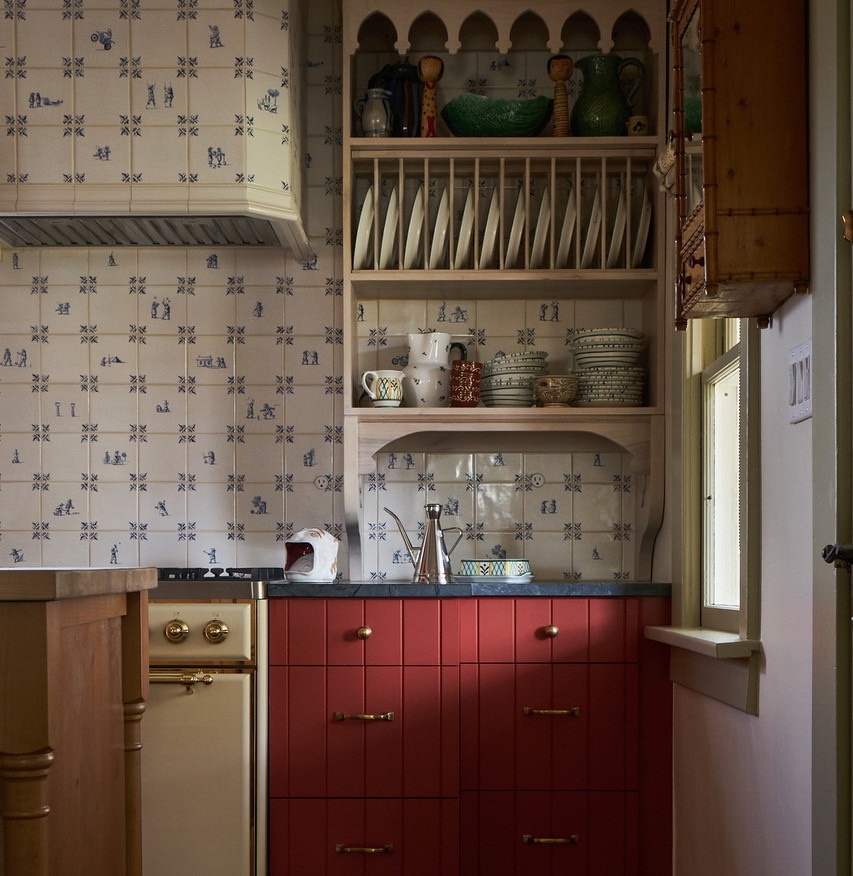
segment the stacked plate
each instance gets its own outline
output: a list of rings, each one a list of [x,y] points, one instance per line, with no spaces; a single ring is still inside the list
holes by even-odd
[[[570,344],[574,353],[578,389],[574,404],[578,406],[638,406],[643,404],[645,369],[637,364],[645,342],[644,334],[636,329],[622,328],[604,328],[600,329],[578,329],[574,331]]]
[[[526,351],[521,353],[497,356],[484,364],[480,387],[480,396],[485,406],[529,407],[534,404],[532,379],[546,373],[547,367],[546,361],[547,353],[543,351]]]

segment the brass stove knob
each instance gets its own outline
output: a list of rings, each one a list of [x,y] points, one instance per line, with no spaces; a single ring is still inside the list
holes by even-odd
[[[219,620],[211,620],[205,626],[203,630],[204,637],[211,643],[216,644],[223,642],[229,633],[229,629],[225,623]]]
[[[190,631],[186,623],[178,618],[174,618],[166,623],[163,631],[166,639],[173,643],[179,643],[186,639]]]

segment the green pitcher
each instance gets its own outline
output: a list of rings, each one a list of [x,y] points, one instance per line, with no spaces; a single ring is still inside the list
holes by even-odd
[[[644,79],[645,68],[640,60],[633,58],[625,58],[611,54],[600,54],[583,57],[574,64],[583,72],[583,87],[571,113],[571,131],[573,135],[585,137],[596,136],[615,136],[626,135],[626,124],[632,113],[633,99]],[[637,71],[636,79],[626,96],[620,85],[619,76],[624,69],[633,66]]]

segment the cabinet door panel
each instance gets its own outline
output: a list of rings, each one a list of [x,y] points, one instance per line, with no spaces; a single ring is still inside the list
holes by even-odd
[[[270,806],[270,876],[417,876],[458,876],[459,808],[457,800],[329,799],[292,799],[272,799]],[[384,849],[380,852],[335,851],[338,846],[347,849]]]
[[[636,700],[636,670],[632,664],[484,664],[478,667],[462,667],[461,746],[463,788],[548,790],[569,789],[620,789],[637,787],[637,720],[626,711]],[[524,714],[525,707],[535,710],[579,711],[577,715]]]
[[[270,675],[270,783],[272,796],[326,797],[367,796],[452,796],[458,792],[458,670],[454,667],[300,667],[273,668]],[[378,716],[393,713],[393,720],[371,720],[364,716]]]

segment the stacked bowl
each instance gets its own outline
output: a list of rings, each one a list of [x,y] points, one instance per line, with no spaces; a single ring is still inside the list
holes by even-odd
[[[645,342],[645,336],[641,331],[629,328],[602,328],[598,329],[577,329],[573,331],[569,344],[574,354],[576,376],[578,380],[577,396],[574,403],[578,406],[639,406],[643,404],[645,369],[638,364]]]
[[[534,404],[533,379],[547,372],[546,360],[547,353],[543,351],[526,351],[521,353],[496,356],[484,364],[480,387],[480,397],[486,407],[528,407]]]

